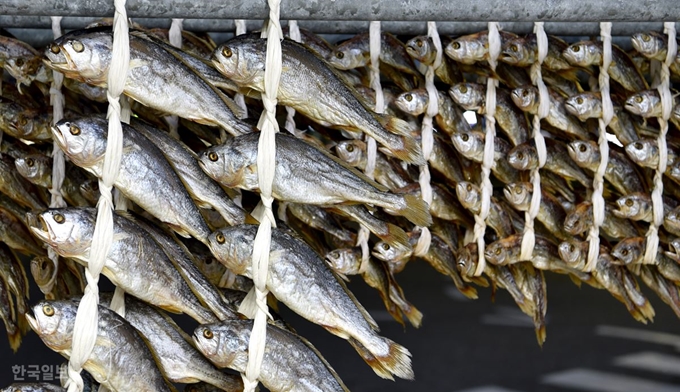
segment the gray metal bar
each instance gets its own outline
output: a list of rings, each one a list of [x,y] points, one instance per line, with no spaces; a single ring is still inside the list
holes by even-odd
[[[300,27],[322,34],[351,34],[368,30],[369,21],[308,21],[299,21]],[[576,36],[599,35],[600,29],[599,23],[593,22],[547,22],[544,29],[550,34],[561,36]],[[202,32],[233,32],[235,29],[233,20],[209,19],[185,19],[183,27],[188,30]],[[0,27],[11,28],[40,28],[47,29],[51,28],[51,19],[47,16],[6,16],[0,16]],[[663,22],[621,22],[612,24],[612,35],[628,36],[641,31],[663,31]],[[440,34],[453,35],[469,34],[487,29],[487,22],[438,22],[438,30]],[[427,30],[425,22],[404,21],[390,21],[382,23],[382,29],[397,34],[409,35],[426,34]],[[62,28],[69,30],[82,28],[99,19],[92,17],[65,17],[62,21]],[[533,22],[513,22],[501,22],[502,29],[520,34],[525,34],[533,31]],[[135,18],[133,21],[148,28],[169,28],[171,19],[151,18]],[[262,20],[248,20],[247,25],[248,30],[252,31],[261,28]],[[676,28],[680,28],[680,23],[676,23]]]
[[[454,0],[349,0],[335,1],[281,0],[281,19],[312,20],[456,21],[490,21],[509,20],[519,22],[536,21],[571,21],[575,22],[604,21],[680,21],[680,8],[676,0],[515,0]],[[224,1],[202,0],[129,0],[126,5],[129,17],[179,18],[264,19],[269,14],[264,0],[234,0]],[[41,15],[105,17],[113,15],[113,2],[109,0],[0,0],[0,15]]]

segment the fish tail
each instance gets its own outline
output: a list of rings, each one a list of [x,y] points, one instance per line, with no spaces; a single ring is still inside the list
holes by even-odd
[[[535,330],[537,341],[540,347],[542,347],[547,337],[547,332],[545,324],[541,321],[538,321],[540,322],[535,321]]]
[[[411,354],[406,348],[386,338],[375,336],[381,340],[380,346],[387,344],[388,348],[387,354],[381,355],[377,355],[361,343],[351,338],[348,340],[362,357],[366,361],[380,377],[392,380],[394,376],[404,379],[413,380],[414,376],[411,364]]]
[[[244,223],[246,219],[246,214],[244,210],[240,208],[230,200],[226,199],[226,195],[225,200],[221,199],[217,202],[213,204],[213,207],[222,217],[230,226],[234,226],[239,225]]]
[[[378,376],[385,379],[394,380],[391,373],[387,370],[377,358],[358,341],[353,338],[348,338],[347,340],[362,358],[373,370]]]
[[[391,132],[397,135],[403,136],[412,137],[413,133],[417,131],[407,122],[397,117],[389,116],[384,116],[381,118],[381,122],[386,129]]]
[[[387,223],[387,233],[379,238],[389,244],[398,244],[410,250],[411,246],[408,237],[405,231],[399,227],[391,223]]]
[[[388,154],[402,160],[410,164],[419,165],[425,165],[427,162],[422,153],[422,149],[420,144],[412,135],[412,129],[409,123],[394,117],[390,117],[384,122],[384,126],[391,134],[386,135],[385,140],[380,141],[386,148],[380,150]]]
[[[645,299],[645,301],[643,305],[637,305],[637,307],[640,313],[650,321],[654,322],[655,311],[653,307],[649,301]]]
[[[405,307],[400,307],[401,310],[414,328],[418,328],[422,325],[422,321],[423,315],[417,308],[409,303],[407,308]]]
[[[432,220],[427,203],[415,195],[404,195],[404,202],[405,206],[398,210],[397,214],[404,217],[416,225],[423,227],[431,226]]]
[[[477,291],[474,287],[470,285],[465,284],[461,286],[457,286],[458,291],[460,292],[466,297],[470,299],[478,299],[478,295]]]
[[[10,322],[5,321],[5,324],[7,332],[8,339],[10,347],[14,353],[16,353],[21,344],[22,339],[22,335],[20,330],[17,326]]]

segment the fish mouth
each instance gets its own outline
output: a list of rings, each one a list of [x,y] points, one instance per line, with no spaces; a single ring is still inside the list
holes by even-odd
[[[34,317],[27,313],[25,316],[28,323],[32,330],[34,330],[37,334],[39,325],[37,321]]]
[[[36,215],[30,212],[26,214],[26,220],[30,230],[36,237],[42,241],[47,243],[51,243],[51,235],[49,227],[45,221],[40,215]]]

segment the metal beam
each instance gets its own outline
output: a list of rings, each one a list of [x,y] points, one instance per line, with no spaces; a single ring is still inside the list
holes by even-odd
[[[488,0],[338,0],[334,1],[314,0],[281,0],[281,19],[312,20],[333,20],[362,21],[373,20],[396,21],[498,21],[508,20],[518,22],[543,21],[593,22],[598,21],[680,21],[680,8],[676,0]],[[231,0],[227,2],[208,0],[128,0],[126,9],[130,17],[178,18],[263,19],[269,14],[264,0]],[[80,16],[101,17],[113,15],[113,2],[109,0],[0,0],[0,15],[59,16]]]
[[[309,21],[299,21],[301,27],[320,34],[352,34],[368,30],[369,21]],[[600,29],[599,23],[593,22],[546,22],[545,29],[548,34],[563,36],[580,36],[599,35]],[[5,15],[0,17],[0,27],[13,28],[51,29],[51,19],[47,16],[11,16]],[[233,32],[235,28],[233,20],[209,19],[185,19],[183,26],[186,30],[201,32]],[[487,22],[438,22],[438,33],[453,36],[478,32],[487,29]],[[612,24],[612,36],[629,36],[636,32],[647,31],[663,31],[663,22],[620,22]],[[390,21],[382,23],[382,29],[395,34],[409,35],[426,34],[427,30],[425,22],[404,21]],[[99,19],[92,17],[65,17],[62,21],[62,28],[67,30],[82,28]],[[520,34],[525,34],[533,31],[533,22],[501,22],[502,29]],[[171,19],[151,18],[135,18],[133,21],[148,28],[169,28]],[[248,32],[261,28],[262,20],[247,20]],[[680,23],[676,23],[676,28],[680,30]]]

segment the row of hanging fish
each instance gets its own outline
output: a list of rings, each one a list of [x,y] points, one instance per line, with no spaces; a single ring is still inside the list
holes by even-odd
[[[423,315],[405,297],[395,278],[413,257],[422,227],[429,227],[433,241],[421,258],[452,280],[464,296],[478,298],[476,286],[506,289],[521,309],[534,320],[539,344],[544,342],[547,293],[543,270],[569,275],[574,282],[608,290],[641,323],[653,319],[654,310],[637,283],[638,277],[680,316],[678,248],[680,166],[675,167],[675,128],[669,134],[668,168],[664,181],[667,211],[660,235],[662,247],[654,265],[640,265],[651,210],[652,172],[661,156],[656,141],[661,104],[657,91],[649,89],[650,60],[665,60],[665,36],[647,32],[633,37],[633,56],[614,46],[609,70],[615,115],[608,129],[625,147],[610,146],[604,193],[607,207],[597,268],[591,273],[583,271],[588,250],[585,235],[592,225],[592,175],[600,160],[597,138],[603,100],[597,91],[582,89],[597,74],[603,46],[595,40],[570,45],[553,36],[541,72],[550,94],[550,113],[542,122],[549,156],[541,174],[541,200],[532,261],[519,261],[524,219],[534,192],[527,172],[538,164],[528,115],[538,113],[538,89],[532,86],[529,68],[537,59],[537,38],[501,32],[503,51],[495,71],[488,67],[488,33],[442,39],[443,55],[435,71],[439,104],[432,155],[426,161],[420,142],[421,119],[429,100],[424,85],[424,67],[438,63],[435,45],[429,37],[415,37],[403,43],[389,33],[382,33],[380,68],[387,107],[384,114],[374,113],[375,96],[370,87],[368,34],[361,34],[335,46],[303,29],[301,43],[282,40],[282,72],[277,103],[296,110],[297,128],[276,134],[276,169],[272,191],[278,211],[278,228],[273,228],[267,288],[273,297],[301,316],[349,342],[380,377],[413,379],[409,350],[379,335],[378,325],[345,286],[348,276],[358,275],[378,292],[391,316],[419,328]],[[199,381],[224,390],[242,390],[241,379],[220,369],[245,372],[251,323],[237,312],[252,284],[251,261],[258,214],[250,213],[259,199],[257,156],[259,135],[254,122],[262,110],[266,41],[253,34],[238,36],[219,46],[207,38],[183,31],[183,50],[167,44],[167,32],[137,28],[130,31],[130,66],[124,90],[134,113],[130,124],[123,124],[123,154],[115,188],[129,203],[128,211],[114,213],[114,240],[102,273],[127,294],[125,319],[107,308],[111,296],[101,294],[98,343],[84,369],[111,391],[174,390],[172,383],[193,383],[184,390],[204,390]],[[13,349],[17,350],[23,333],[32,328],[52,350],[69,357],[77,305],[85,284],[83,267],[88,264],[107,142],[106,89],[113,37],[110,27],[97,26],[64,34],[41,52],[11,37],[0,37],[0,60],[17,85],[3,84],[0,116],[1,144],[0,197],[2,256],[1,314]],[[272,311],[260,381],[271,391],[347,390],[323,356]],[[476,243],[467,243],[481,204],[481,163],[484,152],[485,79],[499,78],[495,116],[498,128],[492,174],[494,189],[487,223],[484,276],[473,275],[478,263]],[[52,186],[52,141],[68,157],[64,182],[59,192],[69,207],[48,210]],[[49,86],[54,70],[64,74],[65,118],[52,126]],[[46,298],[28,309],[28,279],[17,254],[31,256],[31,276]],[[421,199],[418,166],[428,164],[432,172],[433,202],[429,205]],[[201,324],[191,337],[174,323],[167,313],[184,313]],[[365,176],[369,156],[365,135],[379,143],[373,180]],[[371,257],[366,261],[358,242],[359,226],[370,230]],[[465,110],[477,111],[477,125],[470,125],[463,116]],[[49,259],[44,243],[60,256],[58,266]],[[680,109],[673,110],[674,127],[678,125]],[[236,104],[236,92],[247,105]]]

